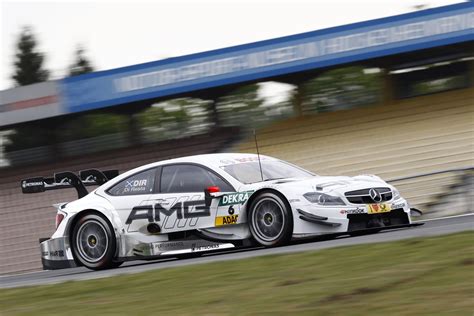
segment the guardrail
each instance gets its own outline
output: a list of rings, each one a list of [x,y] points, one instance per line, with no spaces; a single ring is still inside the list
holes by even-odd
[[[454,168],[418,174],[390,179],[387,182],[394,184],[407,199],[411,205],[424,211],[423,218],[432,218],[469,213],[474,213],[474,167],[465,167],[461,168]]]
[[[387,180],[387,182],[393,182],[418,178],[423,177],[440,174],[446,173],[457,172],[474,171],[474,167],[465,167],[463,168],[454,168],[431,172],[426,173],[422,173],[409,176],[395,178]]]

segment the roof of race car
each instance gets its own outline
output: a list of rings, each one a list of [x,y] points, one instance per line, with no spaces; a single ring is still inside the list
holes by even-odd
[[[204,154],[200,155],[188,156],[166,160],[150,164],[150,166],[155,165],[159,165],[173,163],[179,163],[186,162],[199,163],[207,165],[221,166],[233,164],[243,163],[247,162],[258,161],[258,157],[256,154],[246,153],[217,153],[213,154]],[[260,160],[275,160],[277,159],[268,156],[260,155]]]
[[[213,154],[203,154],[199,155],[187,156],[154,162],[149,164],[143,165],[139,167],[129,170],[121,174],[116,178],[114,179],[114,183],[143,170],[163,165],[177,163],[196,163],[208,166],[209,167],[219,168],[219,167],[228,165],[249,162],[258,161],[258,154],[242,153],[215,153]],[[260,155],[260,160],[276,160],[278,159],[268,156]]]

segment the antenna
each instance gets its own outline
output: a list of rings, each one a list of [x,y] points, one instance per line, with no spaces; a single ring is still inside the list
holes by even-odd
[[[260,158],[258,146],[257,138],[255,129],[253,129],[254,138],[256,147],[257,153],[258,158],[259,166],[261,177],[262,182],[264,181],[263,172]]]

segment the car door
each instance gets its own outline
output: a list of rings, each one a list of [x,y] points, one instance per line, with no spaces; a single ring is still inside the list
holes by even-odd
[[[152,217],[152,210],[149,197],[154,191],[156,175],[158,168],[152,168],[137,173],[119,182],[105,192],[106,193],[106,197],[116,210],[122,223],[125,224],[128,230],[134,217],[138,217],[145,218]]]
[[[155,211],[155,221],[160,225],[162,233],[166,233],[214,226],[217,208],[217,204],[213,203],[211,207],[205,205],[204,196],[204,190],[209,187],[213,186],[219,188],[221,192],[234,192],[234,188],[227,182],[214,172],[204,166],[196,164],[186,164],[182,163],[162,166],[159,178],[161,182],[157,188],[157,193],[151,195],[149,198],[154,203]]]

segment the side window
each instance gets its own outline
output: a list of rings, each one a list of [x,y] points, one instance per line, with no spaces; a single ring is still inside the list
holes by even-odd
[[[138,195],[143,194],[151,194],[153,191],[155,179],[156,167],[139,173],[132,176],[118,183],[110,189],[108,191],[109,194],[116,196]]]
[[[182,164],[178,165],[172,165],[163,167],[161,178],[161,193],[174,193],[197,192],[203,192],[204,189],[210,186],[218,186],[222,192],[233,192],[234,189],[213,172],[201,167],[194,165],[189,165]]]

